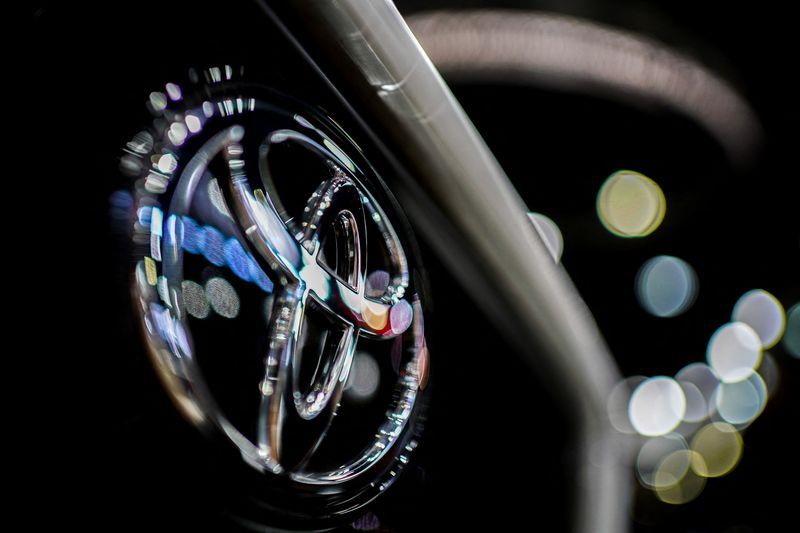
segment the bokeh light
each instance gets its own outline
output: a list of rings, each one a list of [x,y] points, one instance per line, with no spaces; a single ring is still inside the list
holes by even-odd
[[[378,518],[375,514],[371,512],[367,512],[367,513],[353,522],[350,526],[353,529],[357,531],[380,531],[380,522]]]
[[[186,114],[185,120],[187,127],[191,133],[195,133],[199,132],[202,128],[202,123],[200,118],[195,115],[191,114]]]
[[[372,355],[366,352],[360,351],[355,353],[347,382],[345,386],[345,394],[348,399],[359,402],[365,402],[371,399],[376,393],[380,383],[380,369],[378,364]]]
[[[181,285],[184,307],[189,315],[199,319],[203,319],[208,317],[210,310],[208,299],[206,297],[205,289],[197,283],[189,280],[184,280]]]
[[[165,94],[160,92],[151,92],[149,96],[149,102],[152,109],[157,112],[163,111],[166,107],[168,102]]]
[[[174,155],[170,154],[163,154],[158,157],[157,163],[157,167],[161,172],[168,173],[173,173],[177,167],[177,160]]]
[[[547,247],[548,250],[556,263],[559,262],[563,253],[564,243],[562,234],[560,230],[553,220],[542,214],[534,212],[528,212],[529,218]]]
[[[767,390],[767,396],[769,397],[773,396],[777,389],[779,384],[779,369],[777,363],[774,358],[770,353],[766,352],[763,355],[761,363],[758,368],[757,371],[763,380]]]
[[[632,425],[641,435],[652,436],[663,435],[672,431],[682,420],[686,411],[686,399],[680,385],[672,378],[660,376],[647,379],[639,385],[633,393],[629,402],[628,413]]]
[[[414,315],[412,306],[405,299],[399,301],[392,306],[390,312],[390,321],[392,332],[395,334],[399,334],[405,332],[411,324]]]
[[[715,401],[717,412],[722,419],[728,423],[737,425],[750,423],[762,412],[767,400],[767,388],[758,373],[754,373],[745,380],[733,383],[721,383],[715,395]]]
[[[182,97],[182,93],[181,89],[177,84],[173,83],[167,83],[165,88],[168,95],[171,100],[175,101],[179,101]]]
[[[678,450],[667,456],[659,466],[655,476],[657,497],[663,502],[671,504],[683,504],[693,500],[701,493],[705,485],[705,476],[698,474],[695,469],[703,470],[703,458],[698,453],[691,450]]]
[[[668,256],[657,256],[644,263],[636,277],[636,294],[640,304],[648,313],[660,317],[671,317],[679,315],[687,310],[695,302],[698,286],[697,276],[693,268],[685,261],[676,257]]]
[[[789,354],[797,358],[800,358],[800,302],[791,307],[787,316],[787,323],[786,332],[783,339],[783,345]]]
[[[666,212],[666,199],[660,187],[651,179],[637,172],[626,170],[621,170],[608,177],[600,189],[597,199],[597,213],[603,225],[613,234],[623,237],[643,237],[650,234],[657,229],[663,220]]]
[[[688,383],[694,386],[702,393],[706,412],[704,418],[710,416],[715,410],[712,400],[714,394],[719,384],[719,380],[714,371],[707,365],[699,362],[690,364],[679,371],[675,376],[676,380],[683,385]],[[696,422],[695,418],[701,414],[695,411],[695,405],[692,404],[690,413],[689,399],[687,396],[687,413],[685,420],[692,422]]]
[[[695,384],[687,381],[678,381],[686,398],[686,411],[683,418],[684,422],[695,423],[700,422],[709,416],[708,402],[703,393]]]
[[[205,287],[206,297],[212,309],[221,316],[228,318],[234,318],[238,315],[240,308],[240,301],[238,295],[232,285],[226,280],[220,277],[213,277],[206,282]]]
[[[174,122],[170,127],[168,131],[167,135],[169,139],[173,145],[178,146],[182,145],[186,139],[188,135],[188,129],[183,123],[179,122]]]
[[[722,381],[727,382],[735,382],[743,380],[750,376],[760,364],[762,354],[760,337],[749,325],[739,322],[733,322],[720,327],[712,336],[708,346],[707,355],[707,361]]]
[[[368,299],[364,299],[361,311],[365,322],[372,328],[376,330],[382,330],[386,325],[390,317],[388,308],[380,302],[374,302]]]
[[[721,422],[713,422],[700,429],[691,440],[691,449],[701,457],[704,462],[692,461],[692,469],[699,475],[709,477],[720,477],[731,471],[738,463],[741,457],[743,449],[742,437],[736,428],[729,424]]]
[[[756,289],[746,293],[736,302],[732,315],[732,321],[746,323],[759,335],[763,348],[770,348],[778,342],[783,334],[786,324],[786,319],[784,308],[775,296],[762,289]]]
[[[391,281],[389,273],[384,270],[375,270],[368,275],[366,280],[365,295],[371,298],[380,298],[385,294]]]
[[[674,433],[648,439],[642,446],[637,456],[636,465],[636,472],[638,478],[644,486],[651,488],[655,488],[659,485],[656,479],[656,474],[661,464],[666,457],[677,451],[687,451],[689,448],[688,444],[682,436]]]

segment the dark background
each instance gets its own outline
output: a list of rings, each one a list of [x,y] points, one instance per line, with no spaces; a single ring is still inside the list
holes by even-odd
[[[47,434],[27,481],[32,482],[31,501],[40,509],[33,521],[55,518],[90,530],[140,528],[185,530],[228,529],[225,514],[235,505],[236,489],[222,484],[224,465],[172,408],[143,355],[127,296],[128,263],[125,232],[110,222],[108,195],[127,185],[117,170],[120,147],[149,120],[143,104],[150,91],[192,66],[231,62],[270,66],[257,69],[264,80],[328,110],[356,137],[359,129],[249,2],[230,2],[220,6],[139,3],[64,5],[36,1],[27,16],[33,30],[21,39],[23,68],[15,85],[21,102],[23,144],[32,151],[18,200],[27,206],[23,240],[38,242],[47,277],[21,271],[36,289],[31,308],[33,333],[21,335],[31,348],[33,387],[27,387],[19,403],[32,406],[28,422]],[[800,300],[798,243],[800,187],[796,168],[797,84],[793,80],[795,22],[774,5],[599,1],[595,2],[505,2],[502,6],[550,11],[585,17],[650,36],[695,57],[731,81],[752,105],[764,127],[764,143],[752,168],[734,172],[713,139],[689,119],[663,109],[638,107],[596,96],[500,84],[454,85],[453,90],[531,209],[545,213],[560,224],[566,241],[563,261],[596,318],[625,375],[672,374],[689,362],[702,360],[709,335],[727,319],[737,298],[752,287],[768,289],[788,307]],[[569,426],[538,378],[531,376],[479,307],[422,243],[434,301],[432,320],[439,332],[432,339],[434,394],[425,436],[414,466],[373,511],[387,529],[405,530],[466,528],[566,530],[574,466]],[[782,530],[795,516],[792,499],[798,482],[796,426],[800,363],[777,347],[771,351],[780,369],[780,386],[763,415],[744,434],[745,450],[741,464],[725,478],[711,480],[697,500],[682,506],[664,505],[640,490],[634,511],[635,531],[737,532]],[[602,229],[594,213],[595,192],[606,176],[619,168],[632,168],[657,179],[668,198],[688,199],[690,208],[679,217],[668,216],[652,238],[634,242],[615,238]],[[673,254],[688,260],[698,272],[701,295],[688,314],[665,321],[645,315],[634,299],[632,279],[643,260],[658,254]],[[432,6],[428,2],[397,2],[404,14]],[[457,2],[452,6],[484,6],[485,2]]]

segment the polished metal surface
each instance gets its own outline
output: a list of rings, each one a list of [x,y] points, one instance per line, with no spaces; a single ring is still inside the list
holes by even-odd
[[[544,243],[527,217],[527,209],[455,99],[391,2],[363,2],[352,0],[314,2],[297,0],[292,3],[320,41],[329,61],[354,74],[347,78],[352,90],[363,99],[363,106],[382,122],[388,124],[392,142],[404,150],[402,156],[419,182],[408,187],[422,189],[433,209],[426,212],[409,207],[412,216],[421,221],[438,219],[447,224],[421,224],[420,229],[441,253],[442,259],[486,308],[494,311],[488,314],[524,349],[520,352],[534,371],[548,371],[557,395],[576,420],[581,458],[575,466],[577,482],[575,531],[619,533],[628,529],[628,509],[631,502],[630,466],[632,461],[630,444],[612,428],[605,409],[606,399],[621,376],[591,315],[562,267],[554,263]],[[467,259],[456,251],[452,236],[456,234],[475,255]]]
[[[339,493],[344,501],[341,512],[358,507],[392,483],[416,445],[416,418],[422,406],[417,396],[427,383],[428,358],[420,296],[415,288],[405,244],[374,194],[384,195],[371,168],[343,131],[315,112],[277,95],[226,85],[218,92],[213,83],[170,95],[169,107],[158,93],[151,97],[151,109],[157,117],[152,127],[138,134],[126,147],[122,163],[137,177],[137,218],[133,239],[139,244],[133,291],[144,326],[145,339],[161,379],[186,418],[204,430],[221,431],[250,467],[287,484],[289,494],[331,499]],[[376,401],[386,401],[381,421],[363,431],[363,444],[345,458],[337,442],[325,442],[331,426],[342,408],[358,413],[366,379]],[[264,370],[220,389],[216,368],[260,361]],[[254,407],[255,421],[218,400],[218,393],[245,385],[244,404]],[[353,376],[359,358],[369,357],[376,371]],[[205,72],[213,80],[231,67]],[[354,399],[344,406],[343,397],[352,386]],[[337,514],[337,506],[326,503],[326,514]]]

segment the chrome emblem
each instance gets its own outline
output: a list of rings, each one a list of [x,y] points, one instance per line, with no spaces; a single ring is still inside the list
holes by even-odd
[[[300,491],[305,511],[315,494],[325,501],[325,514],[330,514],[339,495],[344,513],[373,498],[394,480],[416,445],[422,392],[427,382],[428,356],[419,291],[415,288],[405,244],[368,184],[372,172],[357,149],[336,127],[306,111],[302,114],[254,97],[207,96],[194,99],[182,92],[174,104],[159,106],[153,127],[138,134],[126,147],[121,168],[136,179],[134,241],[137,245],[134,293],[144,326],[145,339],[158,373],[177,406],[199,428],[223,434],[248,464],[271,480],[263,490]],[[368,403],[344,402],[356,360],[369,356],[381,379],[381,390]],[[341,418],[350,419],[350,437],[363,429],[363,443],[358,449],[339,446],[329,435]],[[236,365],[262,371],[250,372],[233,385],[214,385]],[[376,400],[383,398],[382,416],[352,414],[375,409]],[[150,97],[163,104],[169,95]],[[304,203],[296,200],[308,188]]]

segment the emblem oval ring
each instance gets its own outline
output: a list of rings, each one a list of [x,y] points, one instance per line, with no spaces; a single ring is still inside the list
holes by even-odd
[[[339,488],[342,497],[351,501],[354,493],[370,493],[368,500],[389,485],[407,460],[419,429],[420,393],[427,383],[428,359],[419,289],[415,288],[406,245],[367,182],[380,180],[347,135],[309,110],[298,113],[254,97],[206,96],[202,99],[185,98],[178,110],[166,110],[150,129],[135,136],[122,156],[137,163],[134,237],[137,255],[133,291],[144,326],[145,339],[158,373],[180,411],[199,428],[221,431],[249,466],[294,486]],[[225,359],[220,350],[203,355],[205,344],[197,341],[206,329],[195,297],[217,287],[188,280],[189,272],[210,271],[221,272],[265,298],[266,318],[261,331],[244,330],[263,342],[262,372],[253,383],[257,396],[256,422],[236,423],[219,401],[202,361],[210,358],[218,367]],[[389,396],[383,415],[359,451],[332,465],[316,459],[322,448],[337,448],[325,440],[338,414],[362,343],[391,347],[378,367],[393,369]],[[294,154],[302,164],[314,162],[317,174],[296,179],[275,163],[275,152]],[[203,116],[202,125],[177,140],[170,134],[189,117]],[[316,184],[302,203],[286,201],[282,194],[306,187],[316,178]],[[210,307],[222,316],[227,316],[209,295]],[[311,332],[309,320],[323,323]]]

